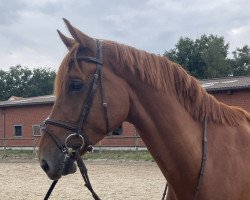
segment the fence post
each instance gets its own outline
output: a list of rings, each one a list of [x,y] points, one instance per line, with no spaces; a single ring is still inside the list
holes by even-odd
[[[7,141],[8,140],[4,140],[4,144],[3,142],[4,146],[3,144],[4,148],[4,154],[6,151],[7,143],[6,145]]]
[[[103,142],[99,141],[99,153],[102,153],[102,143]]]
[[[138,144],[139,146],[138,134],[136,128],[134,130],[134,134],[135,140],[134,138],[136,152],[138,152]]]
[[[35,138],[33,138],[33,155],[34,153],[36,157],[37,155],[36,147],[37,139]]]

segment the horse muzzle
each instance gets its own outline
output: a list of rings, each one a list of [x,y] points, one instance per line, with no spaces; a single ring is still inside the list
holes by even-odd
[[[61,178],[61,176],[65,176],[66,175],[75,173],[77,169],[75,162],[75,159],[70,156],[66,154],[65,155],[63,159],[63,156],[61,161],[57,160],[59,162],[53,163],[48,161],[50,160],[42,159],[40,161],[40,165],[47,175],[51,180],[57,180]]]

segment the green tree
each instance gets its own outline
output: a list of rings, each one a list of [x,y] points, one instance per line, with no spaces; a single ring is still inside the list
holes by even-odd
[[[28,68],[23,68],[19,65],[15,66],[17,67],[11,67],[7,73],[6,71],[5,82],[5,88],[4,97],[7,98],[11,96],[11,95],[20,96],[26,96],[27,91],[29,87],[28,82],[31,77],[31,70],[27,69]]]
[[[52,94],[53,90],[53,86],[55,77],[55,71],[54,71],[50,69],[42,68],[43,69],[36,68],[38,69],[34,69],[32,73],[33,75],[30,81],[29,82],[30,86],[29,93],[30,96],[36,96],[43,95]]]
[[[212,35],[209,36],[203,35],[199,39],[193,40],[187,37],[185,38],[180,38],[175,47],[175,48],[165,52],[164,55],[168,57],[169,59],[174,61],[178,63],[184,67],[189,73],[197,78],[203,79],[206,78],[210,78],[226,76],[230,74],[231,70],[227,57],[229,45],[228,43],[225,43],[224,38]]]
[[[10,96],[15,95],[13,96],[27,97],[44,95],[51,94],[53,90],[53,84],[55,77],[55,73],[53,70],[44,68],[42,69],[35,69],[31,70],[26,67],[22,67],[21,65],[16,65],[18,66],[12,67],[8,70],[10,71],[5,71],[1,70],[0,73],[0,88],[2,92],[0,94],[0,100],[7,100]]]
[[[1,98],[5,92],[6,88],[5,86],[6,86],[5,80],[6,76],[6,72],[4,70],[0,70],[0,99],[3,99]]]
[[[203,52],[201,56],[205,64],[206,73],[206,77],[209,78],[215,78],[228,76],[232,71],[229,61],[227,58],[229,43],[225,44],[224,38],[222,37],[212,36],[212,34],[209,38],[208,46],[207,47],[203,49]]]
[[[233,59],[231,60],[231,64],[233,68],[233,75],[235,76],[239,76],[250,75],[250,49],[247,44],[241,48],[237,48],[236,51],[233,51]]]
[[[199,51],[200,47],[200,44],[187,37],[183,38],[181,37],[175,46],[175,48],[165,52],[164,56],[168,57],[169,59],[178,63],[184,68],[192,75],[196,77],[203,77],[204,75],[204,71],[203,66],[204,68],[204,63],[201,58],[201,52]]]

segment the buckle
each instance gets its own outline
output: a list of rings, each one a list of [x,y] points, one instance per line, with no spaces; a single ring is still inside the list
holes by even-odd
[[[87,151],[91,153],[93,153],[94,150],[93,145],[88,145],[87,147]]]
[[[65,153],[67,152],[67,148],[64,144],[61,149],[62,152]]]
[[[103,102],[103,107],[107,107],[107,103],[105,102]]]

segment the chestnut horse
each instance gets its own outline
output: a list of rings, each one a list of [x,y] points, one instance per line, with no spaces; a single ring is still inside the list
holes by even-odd
[[[96,63],[92,60],[77,60],[79,56],[95,58],[99,47],[103,49],[102,76],[102,88],[98,82],[86,122],[81,128],[91,144],[95,144],[101,140],[112,130],[119,126],[122,122],[127,121],[135,125],[140,135],[169,184],[169,190],[167,199],[182,200],[193,199],[196,189],[202,156],[202,135],[205,117],[207,121],[207,160],[198,198],[202,200],[245,200],[250,198],[250,114],[246,111],[236,107],[226,105],[217,101],[214,97],[208,94],[200,85],[199,81],[187,74],[185,70],[177,64],[164,57],[151,54],[141,50],[111,41],[102,40],[97,48],[96,40],[86,35],[71,25],[68,21],[64,20],[70,32],[74,39],[66,37],[59,32],[60,37],[69,50],[61,64],[56,79],[54,89],[56,99],[49,118],[70,124],[75,124],[79,123],[85,100],[88,96],[89,84],[96,69]],[[65,156],[48,134],[43,134],[40,144],[39,157],[42,167],[50,178],[55,180],[66,174],[76,172],[74,163],[66,173],[62,173],[61,166]],[[50,124],[45,125],[62,144],[70,133],[68,129]],[[106,107],[106,119],[103,104],[103,93],[105,93]],[[83,147],[82,154],[87,151]]]

